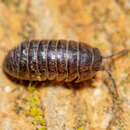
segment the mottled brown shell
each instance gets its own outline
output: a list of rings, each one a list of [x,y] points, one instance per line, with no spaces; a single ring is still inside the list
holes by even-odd
[[[37,40],[34,40],[30,41],[26,41],[17,47],[9,51],[4,61],[3,68],[5,72],[9,75],[19,79],[25,80],[36,81],[54,80],[61,81],[69,82],[73,81],[78,82],[90,79],[91,78],[95,75],[95,72],[99,70],[102,62],[102,57],[99,50],[97,48],[93,48],[85,43],[72,41],[62,40],[43,40],[41,41]]]

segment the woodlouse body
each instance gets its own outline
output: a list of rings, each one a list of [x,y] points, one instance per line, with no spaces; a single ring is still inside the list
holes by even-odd
[[[90,79],[91,78],[95,75],[95,72],[99,70],[101,66],[102,61],[102,57],[99,50],[97,48],[93,48],[85,43],[72,41],[62,40],[43,40],[41,41],[37,40],[33,40],[31,41],[26,41],[17,47],[9,51],[4,61],[3,68],[6,73],[16,78],[24,80],[37,81],[53,80],[69,82],[73,81],[78,82]]]

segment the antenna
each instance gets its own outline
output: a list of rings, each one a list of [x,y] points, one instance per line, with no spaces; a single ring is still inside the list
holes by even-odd
[[[113,84],[113,88],[115,89],[116,94],[116,98],[120,97],[119,96],[116,83],[110,71],[105,69],[103,66],[99,69],[105,71],[107,73]],[[113,58],[111,57],[115,56],[120,55],[124,53],[126,53],[130,51],[129,49],[124,49],[116,53],[109,56],[102,56],[103,59]]]
[[[120,55],[124,53],[127,53],[129,50],[130,52],[130,50],[126,49],[124,49],[116,53],[109,56],[102,56],[103,59],[113,58],[111,57],[115,56]]]

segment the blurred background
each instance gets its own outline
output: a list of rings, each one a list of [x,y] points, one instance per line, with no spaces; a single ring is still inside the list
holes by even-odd
[[[48,83],[44,83],[40,85],[30,84],[26,86],[12,81],[3,73],[2,68],[3,60],[8,50],[19,44],[26,39],[61,39],[81,41],[85,42],[91,46],[99,48],[103,55],[106,56],[123,49],[130,48],[130,1],[128,0],[59,0],[0,0],[0,67],[0,130],[129,130],[130,128],[130,58],[130,54],[117,58],[106,60],[104,64],[111,70],[117,84],[120,97],[117,101],[114,101],[109,91],[112,86],[112,83],[104,72],[98,72],[91,84],[87,82],[72,87],[74,88],[67,88],[62,84]]]

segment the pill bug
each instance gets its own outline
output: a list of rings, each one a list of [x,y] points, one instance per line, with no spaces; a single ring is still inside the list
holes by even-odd
[[[116,94],[118,94],[117,91],[115,81],[112,76],[111,73],[102,66],[102,60],[106,58],[110,58],[116,55],[118,55],[126,51],[127,50],[123,50],[117,53],[110,56],[102,56],[98,48],[93,48],[90,46],[82,42],[78,42],[70,40],[71,41],[63,40],[32,40],[30,41],[25,41],[20,45],[10,50],[5,58],[3,65],[3,70],[9,75],[18,79],[33,81],[38,81],[53,80],[69,82],[79,82],[84,81],[90,79],[94,76],[97,71],[103,70],[107,72],[113,83],[113,85],[116,91]]]

